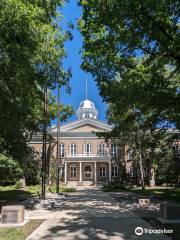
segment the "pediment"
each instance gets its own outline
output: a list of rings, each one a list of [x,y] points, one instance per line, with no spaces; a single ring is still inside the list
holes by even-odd
[[[96,126],[95,126],[88,124],[84,124],[84,125],[71,129],[71,132],[103,132],[103,129],[99,128]]]
[[[106,132],[111,131],[112,127],[110,126],[106,123],[93,119],[83,119],[75,121],[66,124],[60,128],[60,132]],[[51,130],[53,131],[51,132],[56,132],[57,130],[57,128],[55,128]]]

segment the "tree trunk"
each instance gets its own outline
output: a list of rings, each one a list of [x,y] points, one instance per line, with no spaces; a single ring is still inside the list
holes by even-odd
[[[141,153],[139,151],[139,162],[140,176],[141,186],[142,190],[145,190],[144,179],[144,177],[143,166]]]
[[[140,135],[140,131],[138,127],[138,150],[139,160],[139,164],[140,176],[141,186],[142,190],[145,190],[144,179],[143,163],[142,158],[141,146]]]
[[[151,165],[149,172],[149,174],[148,179],[149,179],[148,183],[149,187],[155,187],[155,175],[153,167]]]
[[[154,169],[152,165],[152,160],[149,160],[148,173],[148,186],[151,187],[155,187],[155,174]]]

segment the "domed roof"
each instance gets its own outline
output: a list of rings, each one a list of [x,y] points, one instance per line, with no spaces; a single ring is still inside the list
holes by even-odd
[[[95,107],[95,104],[91,101],[87,99],[83,100],[85,101],[81,101],[81,102],[78,109],[77,108],[76,114],[78,118],[78,119],[87,118],[91,118],[95,119],[97,118],[98,112]]]
[[[79,106],[79,108],[87,108],[85,109],[91,108],[95,109],[95,106],[93,102],[87,99],[83,101],[82,101]]]

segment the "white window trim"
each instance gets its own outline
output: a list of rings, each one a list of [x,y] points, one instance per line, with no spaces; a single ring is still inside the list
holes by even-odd
[[[70,167],[70,174],[71,178],[73,178],[77,177],[77,166],[74,164],[73,163]]]
[[[106,144],[103,143],[99,144],[99,156],[105,156],[105,145]]]
[[[117,157],[118,155],[118,148],[117,144],[111,144],[111,156],[113,157]]]
[[[92,147],[90,143],[85,143],[84,148],[84,155],[87,156],[91,156],[91,149]],[[89,146],[89,153],[87,150],[87,146]]]
[[[119,166],[118,168],[117,164],[113,164],[115,165],[112,165],[112,177],[118,177]]]
[[[77,154],[77,148],[76,143],[75,145],[74,143],[70,145],[70,155],[72,156],[76,156]]]
[[[100,172],[99,173],[100,177],[106,177],[106,166],[104,165],[100,165]]]
[[[60,157],[64,157],[65,155],[65,147],[64,143],[60,143],[59,148]]]

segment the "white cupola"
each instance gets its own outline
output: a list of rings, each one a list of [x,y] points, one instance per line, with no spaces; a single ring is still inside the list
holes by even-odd
[[[79,119],[90,118],[97,119],[98,113],[97,109],[95,107],[94,103],[91,101],[87,99],[83,101],[82,101],[79,106],[76,112],[77,118]]]

